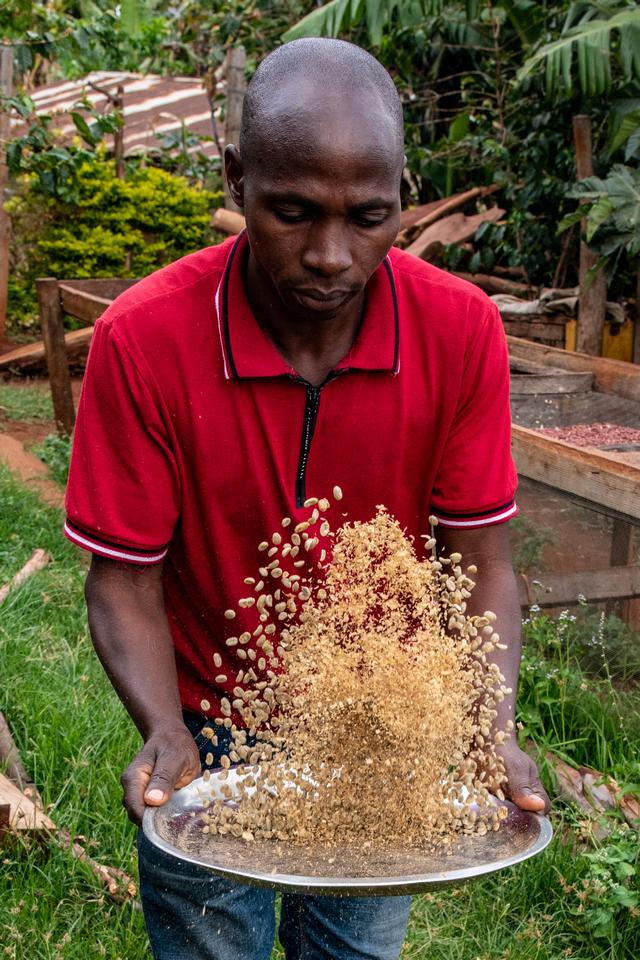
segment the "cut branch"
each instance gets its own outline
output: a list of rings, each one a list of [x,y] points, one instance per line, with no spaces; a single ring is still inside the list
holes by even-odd
[[[14,576],[10,581],[0,588],[0,605],[4,602],[11,591],[21,585],[35,573],[48,565],[51,560],[50,554],[46,551],[42,549],[36,549],[27,562]]]

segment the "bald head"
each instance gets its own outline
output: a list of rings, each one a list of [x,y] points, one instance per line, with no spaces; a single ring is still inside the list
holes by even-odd
[[[369,140],[373,136],[384,150],[396,158],[400,169],[403,161],[403,123],[401,102],[392,79],[377,60],[360,47],[343,41],[323,38],[305,38],[280,46],[262,61],[250,83],[244,101],[239,148],[246,173],[257,163],[264,163],[266,150],[273,150],[277,143],[298,154],[304,154],[310,139],[315,142],[325,131],[328,138],[340,135]]]

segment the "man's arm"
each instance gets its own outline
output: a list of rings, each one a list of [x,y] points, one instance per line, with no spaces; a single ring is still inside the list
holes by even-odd
[[[505,678],[505,684],[513,692],[496,706],[498,713],[495,723],[496,729],[504,729],[509,719],[515,723],[515,707],[521,652],[521,615],[516,581],[512,565],[509,535],[506,523],[476,529],[437,526],[435,530],[438,551],[447,556],[454,552],[461,553],[463,569],[475,563],[478,573],[472,577],[477,583],[467,603],[467,615],[481,615],[487,610],[493,611],[497,617],[495,628],[507,649],[494,651],[489,658],[499,666]],[[536,811],[549,810],[549,799],[540,781],[536,767],[531,758],[518,747],[514,731],[513,736],[499,751],[503,758],[508,779],[508,795],[520,808]]]
[[[124,803],[130,818],[140,824],[145,804],[160,805],[168,800],[174,788],[182,787],[200,774],[199,755],[193,739],[183,721],[178,689],[174,650],[164,606],[161,564],[143,567],[107,560],[94,555],[85,588],[91,635],[96,652],[121,700],[143,737],[144,745],[122,776]]]

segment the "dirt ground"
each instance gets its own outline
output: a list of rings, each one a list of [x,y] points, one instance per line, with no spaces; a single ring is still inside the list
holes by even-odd
[[[32,422],[11,419],[5,415],[0,406],[0,432],[5,432],[21,442],[28,451],[43,441],[46,436],[55,432],[55,424],[53,419],[43,420]],[[46,377],[13,377],[0,379],[0,383],[16,389],[23,389],[36,387],[48,389],[48,382]],[[71,382],[74,401],[76,408],[79,400],[82,382],[82,377],[73,377]]]

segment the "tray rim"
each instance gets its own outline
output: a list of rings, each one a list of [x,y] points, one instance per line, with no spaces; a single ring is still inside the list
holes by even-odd
[[[142,830],[148,840],[155,846],[178,861],[200,867],[226,879],[240,884],[303,894],[308,893],[342,896],[374,896],[414,894],[469,881],[521,863],[542,852],[549,844],[553,836],[553,829],[548,816],[530,811],[520,811],[537,820],[539,828],[538,835],[529,848],[498,861],[492,861],[469,868],[460,868],[436,873],[407,875],[397,879],[386,877],[344,877],[314,876],[265,872],[261,870],[235,869],[215,864],[175,847],[158,834],[155,828],[155,815],[162,807],[146,806],[143,817]],[[198,778],[182,789],[196,789],[202,778]],[[508,801],[503,801],[506,806],[517,809],[516,805]]]

